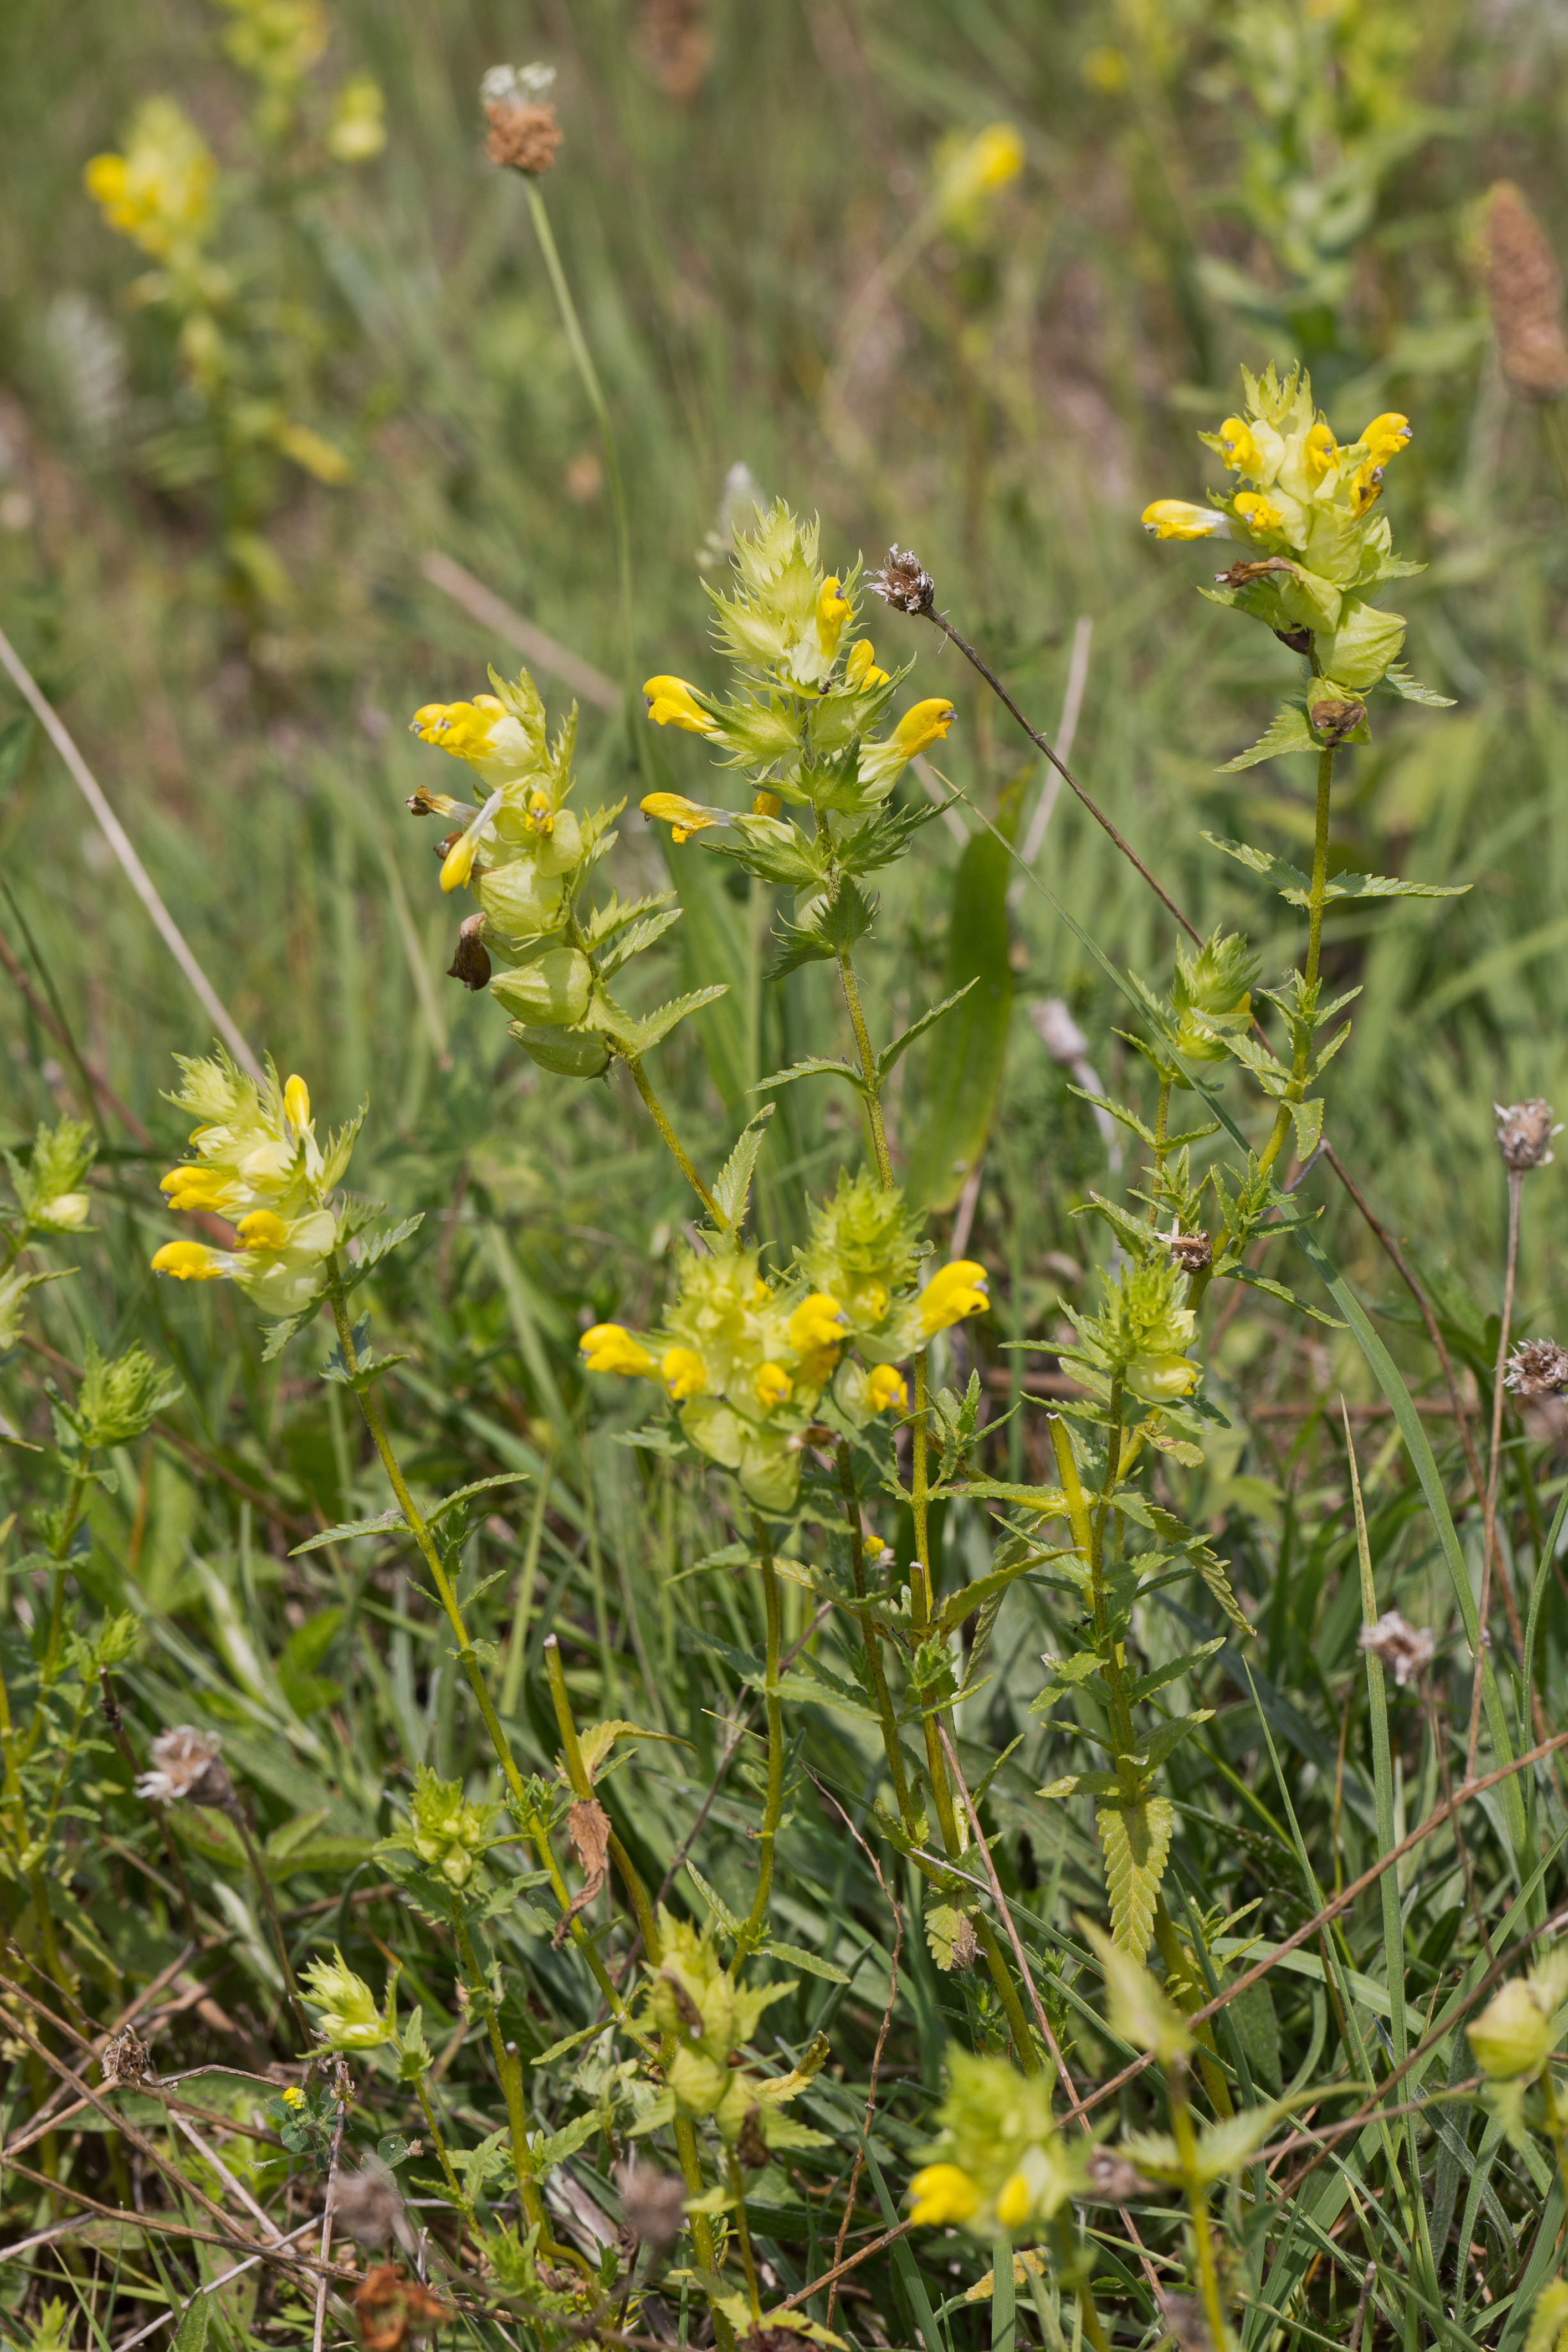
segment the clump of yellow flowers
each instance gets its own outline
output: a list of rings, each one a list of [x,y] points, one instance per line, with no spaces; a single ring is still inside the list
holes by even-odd
[[[938,2116],[942,2132],[932,2161],[914,2175],[910,2220],[916,2227],[959,2225],[987,2241],[1037,2231],[1056,2218],[1085,2185],[1089,2143],[1064,2140],[1054,2126],[1048,2078],[1040,2073],[1026,2077],[1005,2059],[974,2055],[953,2044],[948,2051],[949,2088]]]
[[[218,173],[216,160],[202,136],[174,99],[157,95],[145,100],[133,118],[125,152],[104,152],[93,157],[85,169],[85,184],[112,227],[157,259],[187,266],[196,258],[215,219],[214,194]]]
[[[764,1511],[782,1516],[795,1506],[807,1433],[819,1422],[839,1435],[858,1430],[882,1412],[908,1408],[907,1383],[900,1366],[940,1331],[988,1307],[986,1272],[972,1260],[953,1260],[917,1287],[919,1223],[896,1190],[883,1190],[863,1171],[852,1179],[842,1173],[835,1197],[814,1211],[810,1242],[789,1277],[774,1282],[761,1272],[759,1252],[727,1238],[708,1254],[682,1253],[673,1298],[658,1332],[639,1335],[615,1322],[594,1326],[579,1342],[589,1370],[658,1380],[679,1408],[681,1429],[700,1454],[736,1474],[747,1499]]]
[[[342,1236],[341,1214],[328,1199],[346,1172],[360,1118],[321,1143],[317,1138],[307,1083],[296,1074],[281,1084],[271,1066],[259,1084],[222,1053],[216,1059],[176,1057],[183,1075],[174,1103],[198,1120],[190,1139],[195,1156],[164,1175],[161,1187],[173,1211],[215,1214],[233,1223],[237,1247],[226,1248],[191,1240],[170,1241],[156,1252],[153,1270],[183,1280],[232,1279],[248,1291],[262,1309],[283,1318],[296,1316],[323,1292],[328,1260]]]

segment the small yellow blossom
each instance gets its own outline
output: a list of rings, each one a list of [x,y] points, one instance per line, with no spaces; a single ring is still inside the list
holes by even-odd
[[[311,1127],[310,1099],[307,1084],[298,1073],[289,1076],[285,1084],[283,1094],[283,1104],[286,1118],[297,1134],[302,1134]]]
[[[1125,1376],[1128,1387],[1147,1402],[1160,1403],[1177,1402],[1191,1394],[1201,1376],[1201,1367],[1179,1352],[1139,1353],[1129,1361]]]
[[[988,1309],[988,1278],[984,1268],[974,1261],[956,1260],[941,1268],[923,1287],[919,1303],[921,1328],[927,1338],[974,1313]]]
[[[1194,540],[1226,535],[1226,518],[1218,511],[1179,499],[1161,499],[1145,507],[1141,519],[1144,529],[1158,539]]]
[[[1242,420],[1233,415],[1226,419],[1219,427],[1218,434],[1223,459],[1227,468],[1253,477],[1261,476],[1264,462],[1261,450],[1248,425]]]
[[[980,132],[973,144],[973,175],[980,185],[990,191],[1010,184],[1022,171],[1025,159],[1024,142],[1018,131],[1009,123],[996,123]]]
[[[678,1346],[668,1349],[662,1358],[660,1368],[668,1392],[674,1401],[679,1402],[701,1394],[707,1384],[707,1371],[702,1358],[692,1349]]]
[[[248,1213],[239,1221],[236,1231],[243,1247],[247,1250],[279,1250],[287,1244],[289,1227],[276,1213],[266,1209],[258,1209]]]
[[[373,159],[386,145],[385,101],[380,87],[369,75],[353,75],[337,92],[332,119],[325,136],[329,151],[342,163],[356,163]]]
[[[169,1206],[178,1212],[215,1212],[222,1209],[226,1193],[230,1190],[229,1181],[217,1171],[196,1164],[184,1164],[171,1170],[161,1181],[161,1189],[168,1197]]]
[[[297,2087],[290,2087],[282,2093],[283,2103],[296,2109],[302,2108],[306,2104],[304,2093]]]
[[[555,813],[548,793],[537,787],[531,792],[525,821],[530,830],[540,835],[552,835],[555,828]]]
[[[1413,429],[1407,417],[1401,413],[1388,412],[1380,415],[1368,424],[1358,437],[1373,465],[1382,465],[1404,449],[1413,436]]]
[[[769,1361],[763,1363],[757,1372],[754,1382],[755,1394],[765,1412],[788,1401],[793,1390],[793,1382],[781,1365]]]
[[[891,740],[905,759],[911,759],[935,741],[945,738],[953,721],[955,711],[953,704],[944,698],[932,698],[916,704],[898,723]]]
[[[1282,511],[1275,502],[1258,493],[1244,492],[1238,494],[1233,501],[1235,509],[1251,530],[1259,533],[1278,531],[1283,528],[1284,517]]]
[[[821,653],[826,661],[832,661],[844,630],[851,615],[852,606],[843,593],[840,581],[837,575],[827,575],[823,582],[816,602],[816,625]]]
[[[838,1301],[825,1292],[810,1293],[792,1312],[788,1328],[790,1342],[799,1354],[802,1373],[810,1384],[819,1387],[835,1367],[844,1339],[847,1318]]]
[[[666,793],[656,793],[645,796],[640,803],[641,812],[651,819],[671,824],[674,843],[682,844],[692,833],[729,824],[729,818],[723,814],[698,803],[680,794]]]
[[[1320,419],[1306,435],[1302,446],[1304,460],[1308,473],[1314,480],[1321,480],[1339,462],[1340,451],[1332,432],[1325,420]]]
[[[468,702],[423,705],[415,714],[409,727],[423,740],[461,758],[487,751],[498,718],[505,716],[503,707],[496,697],[480,694]]]
[[[227,1269],[226,1255],[204,1244],[182,1240],[164,1244],[154,1255],[151,1262],[153,1271],[168,1275],[177,1279],[204,1281],[222,1278]]]
[[[447,894],[466,884],[471,876],[479,846],[502,803],[503,794],[499,789],[489,795],[467,828],[448,851],[440,868],[440,888]]]
[[[851,648],[846,663],[845,680],[849,687],[858,691],[869,691],[888,682],[889,673],[877,665],[873,642],[868,637],[858,641]]]
[[[777,817],[782,804],[779,796],[764,790],[761,790],[753,794],[752,811],[752,814],[769,817]]]
[[[895,1405],[901,1411],[907,1410],[908,1393],[905,1380],[895,1365],[879,1365],[873,1368],[868,1378],[866,1385],[866,1398],[871,1412],[879,1413]]]
[[[618,1373],[627,1376],[652,1376],[656,1370],[655,1359],[621,1325],[610,1323],[596,1325],[583,1334],[578,1346],[591,1372]]]
[[[1029,2184],[1022,2170],[1013,2172],[996,2197],[995,2209],[998,2221],[1008,2231],[1020,2228],[1028,2215],[1032,2200]]]
[[[645,681],[643,691],[647,701],[648,718],[657,725],[672,724],[686,730],[711,737],[721,732],[718,723],[700,706],[693,689],[686,681],[672,676],[658,675]]]
[[[135,116],[126,154],[104,153],[92,158],[84,169],[85,184],[110,226],[156,258],[171,258],[194,250],[210,221],[218,165],[201,135],[174,100],[163,97],[148,100]]]
[[[950,2162],[929,2165],[915,2174],[910,2188],[915,2201],[910,2217],[916,2227],[963,2223],[973,2215],[982,2201],[978,2186],[963,2168]]]

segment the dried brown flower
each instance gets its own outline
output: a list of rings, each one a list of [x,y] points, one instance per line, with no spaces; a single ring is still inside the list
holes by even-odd
[[[1102,2147],[1095,2150],[1089,2158],[1087,2179],[1088,2193],[1096,2200],[1121,2204],[1131,2197],[1148,2193],[1152,2186],[1131,2161],[1111,2149]]]
[[[1568,1349],[1550,1339],[1518,1342],[1510,1358],[1505,1385],[1521,1397],[1531,1398],[1562,1393],[1568,1388]]]
[[[232,1780],[221,1758],[221,1743],[216,1735],[179,1725],[157,1736],[150,1750],[150,1768],[136,1779],[135,1792],[147,1801],[163,1803],[186,1803],[232,1813],[238,1808]]]
[[[1484,201],[1480,229],[1486,288],[1504,375],[1517,397],[1544,402],[1568,395],[1568,341],[1563,323],[1563,278],[1546,234],[1521,189],[1506,180],[1494,184]]]
[[[103,2084],[107,2088],[136,2085],[154,2075],[148,2048],[132,2025],[126,2024],[110,2038],[101,2053],[100,2062]]]
[[[426,2334],[448,2322],[454,2315],[417,2280],[408,2280],[400,2265],[389,2263],[374,2266],[352,2298],[364,2352],[398,2352],[407,2339]]]
[[[547,102],[520,101],[514,99],[493,101],[484,109],[489,128],[485,148],[489,160],[500,167],[514,169],[534,178],[551,170],[563,137],[552,105]]]
[[[1413,1627],[1398,1611],[1386,1611],[1371,1627],[1363,1626],[1359,1636],[1360,1647],[1375,1654],[1394,1676],[1397,1685],[1403,1687],[1427,1669],[1435,1654],[1436,1642],[1431,1630]]]
[[[449,816],[460,813],[461,804],[450,796],[432,792],[422,784],[407,799],[405,805],[409,814],[421,816],[434,814]]]
[[[634,2162],[618,2167],[614,2179],[620,2195],[626,2224],[635,2239],[661,2257],[674,2245],[684,2224],[685,2183],[678,2177],[647,2164]]]
[[[481,935],[486,919],[482,910],[467,917],[461,924],[453,960],[447,970],[447,975],[460,981],[471,992],[481,990],[489,982],[492,969],[490,958],[483,944]]]
[[[602,1888],[607,1872],[608,1843],[611,1832],[609,1820],[596,1800],[590,1797],[574,1802],[565,1816],[568,1834],[584,1874],[584,1885],[573,1897],[558,1921],[552,1938],[553,1948],[559,1948],[574,1918],[594,1900]]]
[[[1161,1236],[1176,1264],[1191,1276],[1204,1272],[1212,1265],[1213,1250],[1210,1236],[1202,1230],[1185,1234],[1173,1229],[1171,1234]]]
[[[335,2220],[362,2247],[381,2245],[395,2235],[401,2243],[405,2241],[404,2203],[390,2169],[373,2155],[358,2169],[339,2172],[334,2206]]]
[[[889,605],[912,615],[926,614],[932,610],[934,599],[934,580],[923,569],[912,551],[900,551],[895,546],[889,547],[882,571],[868,575],[868,586]]]
[[[1367,716],[1364,703],[1353,697],[1319,700],[1312,708],[1310,716],[1313,733],[1317,740],[1326,747],[1332,748],[1342,744],[1363,724]]]
[[[1511,1171],[1521,1171],[1552,1163],[1553,1155],[1550,1148],[1552,1139],[1562,1128],[1552,1124],[1552,1107],[1542,1097],[1529,1098],[1507,1107],[1494,1104],[1498,1144],[1507,1168]]]
[[[647,71],[665,94],[680,105],[691,102],[704,84],[711,63],[713,44],[701,0],[640,0],[635,44]]]

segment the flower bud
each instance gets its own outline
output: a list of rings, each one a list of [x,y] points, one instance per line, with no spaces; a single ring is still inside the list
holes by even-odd
[[[1473,2054],[1483,2074],[1494,2081],[1538,2074],[1552,2047],[1552,2019],[1528,1978],[1504,1984],[1485,2009],[1469,2022],[1467,2030]]]

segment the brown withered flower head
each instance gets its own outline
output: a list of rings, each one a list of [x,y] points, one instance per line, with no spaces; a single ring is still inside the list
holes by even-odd
[[[188,1803],[233,1814],[238,1805],[231,1777],[221,1758],[221,1743],[216,1735],[179,1725],[157,1736],[150,1750],[150,1769],[136,1778],[135,1792],[144,1800],[165,1804]]]
[[[1523,1399],[1560,1394],[1568,1389],[1568,1349],[1551,1339],[1521,1341],[1516,1345],[1509,1360],[1505,1385]]]
[[[1210,1236],[1203,1230],[1184,1234],[1173,1227],[1171,1233],[1161,1236],[1175,1263],[1190,1276],[1206,1271],[1212,1263],[1213,1250]]]
[[[1376,1655],[1401,1688],[1426,1671],[1435,1655],[1436,1641],[1431,1630],[1413,1627],[1398,1611],[1386,1611],[1371,1627],[1363,1626],[1359,1636],[1360,1647]]]
[[[148,2048],[132,2025],[127,2024],[109,2039],[100,2059],[102,2083],[106,2089],[136,2085],[154,2075]]]
[[[1148,2193],[1153,2186],[1131,2161],[1112,2149],[1101,2147],[1095,2150],[1089,2161],[1086,2188],[1089,2196],[1098,2201],[1122,2204],[1134,2196]]]
[[[675,2243],[684,2224],[685,2183],[678,2177],[649,2164],[635,2162],[617,2167],[614,2180],[620,2195],[626,2224],[634,2238],[662,2258]]]
[[[552,107],[544,97],[555,79],[553,68],[535,64],[518,68],[504,64],[489,69],[480,85],[480,98],[489,129],[485,149],[492,163],[538,178],[552,168],[563,136]]]
[[[399,2352],[407,2341],[446,2325],[453,2316],[451,2311],[419,2281],[407,2279],[400,2264],[388,2263],[374,2266],[352,2298],[364,2352]]]
[[[911,615],[930,614],[934,604],[934,580],[924,571],[913,551],[900,551],[895,546],[889,547],[882,571],[869,574],[868,584],[887,604]]]
[[[1479,233],[1487,292],[1504,376],[1517,398],[1545,402],[1568,395],[1568,341],[1563,322],[1563,278],[1552,248],[1538,218],[1517,185],[1505,181],[1495,184],[1483,202]]]
[[[363,2247],[380,2246],[395,2236],[403,2243],[407,2236],[403,2202],[391,2170],[373,2155],[357,2169],[345,2169],[338,2175],[334,2209],[334,2221]]]
[[[487,918],[481,909],[468,917],[461,924],[453,961],[447,970],[447,976],[459,980],[471,992],[482,990],[489,982],[492,969],[490,958],[480,936]]]
[[[1313,732],[1318,741],[1329,748],[1334,748],[1346,740],[1366,719],[1366,707],[1359,698],[1348,696],[1321,700],[1315,704],[1310,714]]]
[[[1508,1107],[1494,1104],[1497,1140],[1506,1167],[1511,1171],[1521,1171],[1552,1163],[1554,1156],[1549,1146],[1561,1127],[1553,1124],[1552,1107],[1542,1097],[1525,1099]]]

